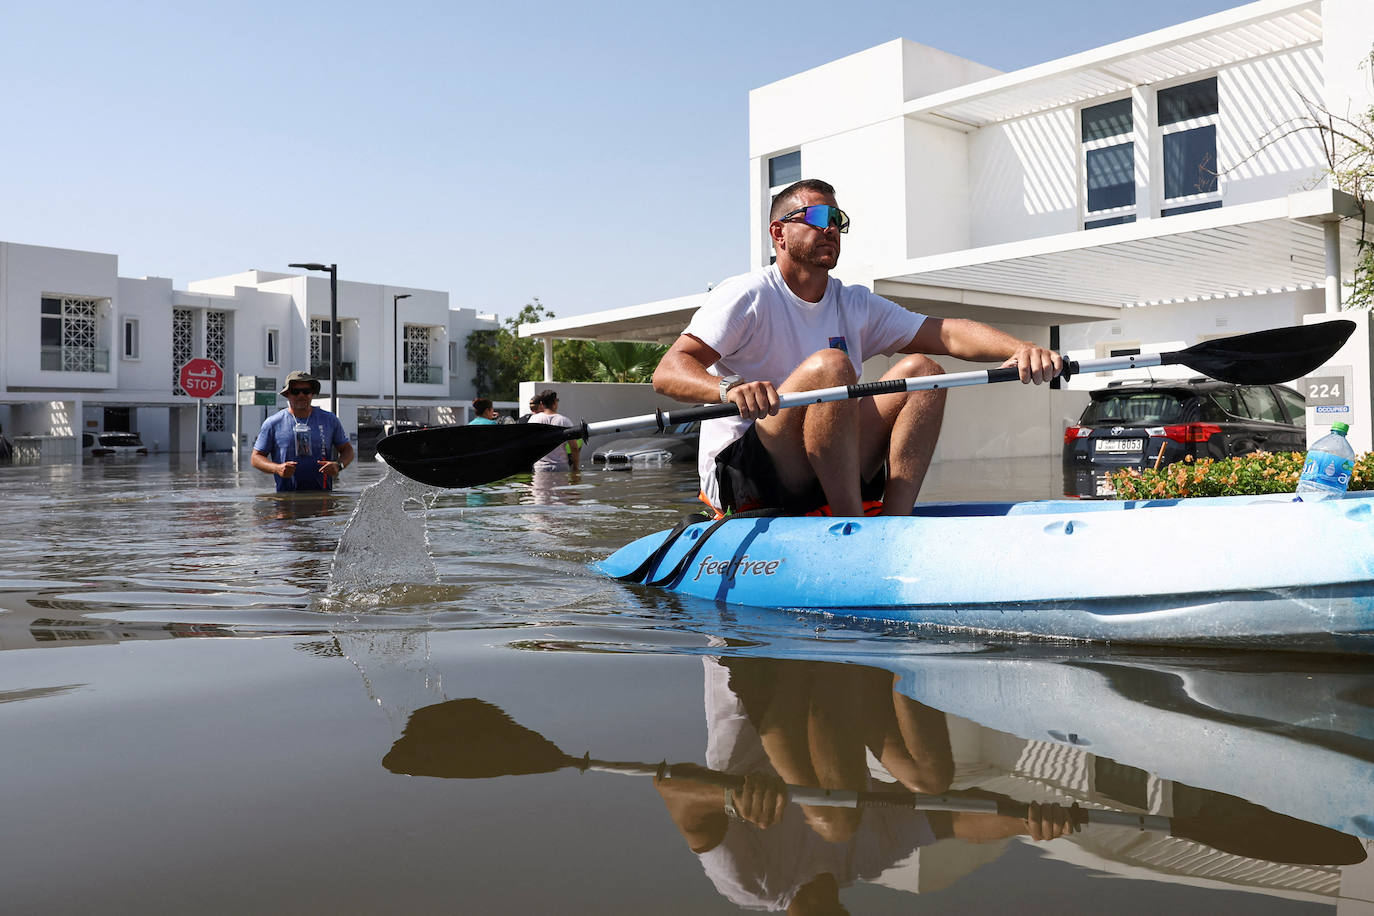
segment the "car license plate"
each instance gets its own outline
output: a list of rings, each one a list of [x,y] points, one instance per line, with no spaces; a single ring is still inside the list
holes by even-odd
[[[1139,438],[1131,438],[1129,439],[1102,439],[1096,440],[1095,449],[1097,453],[1113,453],[1138,452],[1142,450],[1144,445],[1144,440]]]

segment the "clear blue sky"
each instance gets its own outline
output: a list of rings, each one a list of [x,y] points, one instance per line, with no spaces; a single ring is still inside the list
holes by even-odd
[[[1240,5],[1232,0],[966,0],[854,0],[844,3],[643,2],[356,3],[352,2],[108,3],[17,0],[7,3],[0,55],[5,127],[0,149],[0,240],[114,253],[122,276],[169,275],[177,285],[252,268],[283,270],[291,261],[337,262],[345,279],[447,290],[452,304],[512,316],[535,295],[560,317],[691,293],[747,268],[747,91],[893,38],[904,37],[1005,70],[1020,68]]]

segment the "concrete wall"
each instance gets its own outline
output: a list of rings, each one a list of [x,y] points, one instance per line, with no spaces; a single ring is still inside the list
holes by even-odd
[[[449,339],[456,347],[457,362],[452,368],[446,368],[450,398],[457,404],[463,404],[488,393],[477,391],[472,381],[476,373],[476,367],[466,354],[466,342],[472,332],[478,330],[497,330],[501,323],[492,315],[479,314],[474,308],[449,309],[448,316]]]
[[[519,390],[520,413],[525,414],[530,397],[550,387],[559,395],[559,412],[576,422],[592,422],[652,414],[657,407],[667,410],[692,406],[676,402],[655,393],[649,383],[595,383],[541,382],[521,382]],[[612,439],[644,434],[627,433],[593,437],[593,446]],[[584,447],[582,463],[584,467],[590,466],[590,452]]]
[[[971,248],[1074,231],[1080,227],[1077,215],[1078,151],[1076,111],[1063,109],[1032,116],[974,132],[968,139],[971,225],[968,229]]]
[[[1323,27],[1322,54],[1326,64],[1324,90],[1320,98],[1329,112],[1342,117],[1353,117],[1367,113],[1374,105],[1374,64],[1370,63],[1371,35],[1374,30],[1374,13],[1368,0],[1324,0],[1322,5]]]
[[[1137,220],[1156,218],[1163,200],[1162,147],[1153,98],[1158,89],[1202,79],[1216,72],[1219,93],[1218,160],[1223,207],[1275,198],[1323,184],[1325,163],[1319,136],[1311,131],[1293,133],[1271,143],[1292,120],[1308,113],[1306,101],[1323,97],[1324,71],[1321,49],[1305,48],[1204,72],[1175,81],[1142,87],[1132,94],[1137,185]],[[1081,148],[1078,111],[1083,107],[1123,97],[1115,95],[983,128],[970,136],[968,173],[973,177],[971,242],[974,247],[1077,231],[1081,226]],[[913,247],[913,254],[928,253]]]
[[[1061,326],[1061,348],[1066,355],[1077,360],[1104,357],[1111,354],[1103,351],[1112,347],[1138,347],[1144,352],[1178,350],[1212,337],[1235,335],[1268,328],[1302,324],[1306,315],[1321,313],[1324,309],[1323,290],[1311,290],[1213,301],[1205,307],[1187,303],[1125,310],[1118,320]],[[1188,378],[1197,374],[1184,366],[1163,366],[1150,369],[1123,370],[1078,376],[1067,383],[1072,388],[1088,390],[1104,386],[1110,381],[1131,378]]]
[[[4,359],[0,363],[0,389],[22,387],[38,389],[100,390],[118,385],[118,365],[111,359],[108,372],[77,372],[45,371],[41,369],[41,299],[45,296],[75,296],[99,298],[108,302],[101,312],[97,348],[109,351],[113,349],[112,329],[116,311],[117,287],[117,258],[113,255],[0,242],[0,312],[3,316],[0,343],[4,348]]]
[[[956,132],[908,124],[902,112],[906,100],[995,75],[997,70],[900,38],[757,89],[750,92],[750,266],[767,265],[771,251],[767,236],[768,191],[766,177],[768,158],[800,148],[803,177],[823,179],[835,185],[840,203],[855,218],[837,276],[856,282],[871,282],[872,265],[906,257],[911,244],[930,245],[934,251],[963,246],[958,226],[965,212],[967,195],[964,138]],[[916,228],[915,242],[907,241],[910,228]]]

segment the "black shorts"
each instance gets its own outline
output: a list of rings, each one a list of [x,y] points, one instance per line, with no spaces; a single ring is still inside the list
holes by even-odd
[[[752,424],[745,433],[716,456],[716,473],[722,509],[728,513],[774,507],[790,515],[803,515],[825,506],[828,500],[818,480],[814,480],[804,492],[794,493],[782,486],[770,455],[759,439],[756,426]],[[873,478],[861,483],[861,497],[866,502],[881,500],[885,486],[885,471],[881,468]]]

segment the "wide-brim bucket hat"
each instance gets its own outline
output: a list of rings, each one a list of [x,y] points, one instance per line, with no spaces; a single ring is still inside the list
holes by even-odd
[[[287,395],[289,389],[293,383],[300,382],[308,382],[312,389],[312,394],[319,394],[321,390],[321,384],[319,380],[307,372],[301,370],[297,370],[289,373],[282,388],[279,393],[283,396]]]

